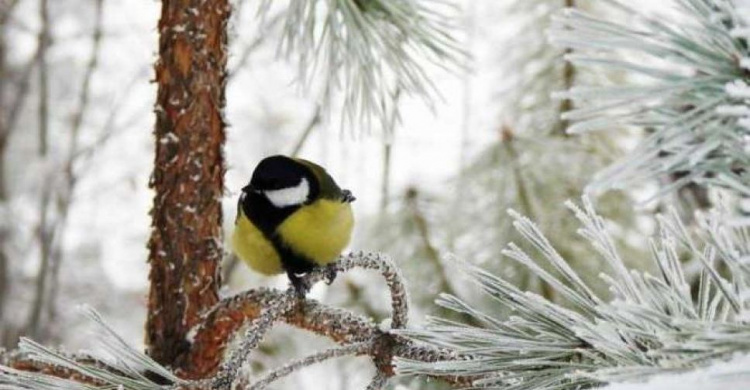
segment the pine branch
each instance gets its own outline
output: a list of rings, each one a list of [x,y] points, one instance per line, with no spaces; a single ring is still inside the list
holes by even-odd
[[[437,92],[423,65],[429,63],[451,70],[459,69],[465,56],[458,44],[451,36],[457,7],[447,0],[423,0],[400,2],[381,0],[358,1],[352,0],[329,2],[318,0],[293,0],[288,6],[283,34],[278,51],[287,57],[294,56],[299,68],[298,74],[302,85],[306,87],[318,76],[329,78],[331,82],[325,83],[324,106],[326,110],[331,108],[331,97],[339,90],[343,92],[342,124],[361,124],[355,127],[371,128],[373,117],[381,129],[387,132],[392,131],[391,111],[398,112],[398,98],[393,96],[399,91],[423,98],[428,104],[435,99]],[[261,18],[265,18],[272,2],[265,0],[260,5]]]
[[[585,198],[582,207],[569,204],[582,226],[578,233],[590,242],[610,271],[603,276],[615,298],[609,301],[597,295],[557,251],[537,227],[526,217],[513,212],[514,226],[534,251],[529,252],[511,243],[503,254],[528,269],[551,286],[566,302],[565,306],[551,302],[536,294],[522,291],[504,279],[472,266],[464,265],[475,283],[490,297],[513,312],[511,318],[503,318],[492,312],[483,311],[455,297],[443,295],[438,303],[445,308],[474,316],[482,326],[472,326],[437,318],[424,330],[410,330],[397,332],[431,343],[438,348],[453,348],[458,355],[472,358],[430,364],[404,359],[396,360],[400,374],[444,375],[469,380],[475,387],[496,387],[515,390],[528,389],[548,390],[575,389],[708,365],[718,359],[726,359],[739,352],[750,353],[750,330],[747,326],[750,270],[744,264],[750,253],[750,232],[747,227],[730,226],[719,213],[701,219],[699,237],[692,237],[674,212],[659,218],[660,232],[652,241],[652,257],[659,274],[652,275],[627,269],[607,229],[608,223],[595,212],[592,204]],[[683,249],[702,262],[704,270],[697,297],[693,297],[678,253]],[[554,270],[555,275],[541,266],[545,263]],[[722,274],[717,269],[724,266],[728,272]]]
[[[207,370],[199,364],[192,366],[181,364],[192,369],[203,369],[204,379],[189,381],[180,379],[148,356],[131,348],[92,311],[87,312],[100,328],[99,345],[104,347],[110,358],[96,358],[95,364],[79,360],[27,340],[21,344],[22,352],[30,354],[32,361],[42,365],[37,368],[44,371],[64,369],[60,374],[66,378],[59,378],[41,373],[31,373],[0,366],[0,385],[12,385],[22,389],[81,389],[78,374],[103,385],[94,388],[109,389],[117,385],[126,390],[187,389],[228,389],[238,378],[239,369],[277,319],[282,319],[291,325],[310,330],[333,339],[348,346],[297,362],[262,380],[266,381],[292,372],[322,358],[337,356],[346,352],[368,354],[379,371],[377,384],[396,374],[392,362],[397,357],[418,361],[437,361],[459,358],[448,350],[416,344],[405,338],[381,329],[368,320],[343,310],[329,308],[310,300],[300,300],[292,288],[283,292],[264,289],[245,293],[222,301],[204,317],[202,326],[196,330],[191,347],[206,362],[217,361]],[[379,270],[391,289],[393,313],[392,328],[406,326],[406,315],[399,311],[406,310],[405,293],[397,271],[385,256],[377,254],[356,253],[342,258],[337,264],[339,273],[357,267]],[[214,375],[229,338],[243,324],[249,323],[240,347],[235,349]],[[312,282],[324,279],[327,271],[317,270],[306,276]]]
[[[619,188],[677,174],[681,179],[662,191],[669,192],[692,183],[723,187],[740,194],[750,194],[750,156],[747,152],[750,118],[747,101],[750,81],[746,69],[746,59],[750,57],[750,48],[747,44],[748,22],[731,1],[695,0],[675,0],[676,15],[665,17],[648,15],[623,1],[613,0],[606,3],[620,15],[627,15],[627,23],[614,19],[603,19],[578,10],[568,9],[559,16],[549,34],[554,43],[577,52],[566,57],[575,66],[613,70],[634,76],[627,86],[579,86],[557,95],[560,99],[571,99],[578,107],[562,115],[563,119],[573,122],[568,132],[577,133],[631,127],[654,130],[632,153],[611,167],[599,173],[590,187],[596,191]],[[679,28],[664,20],[681,20]]]

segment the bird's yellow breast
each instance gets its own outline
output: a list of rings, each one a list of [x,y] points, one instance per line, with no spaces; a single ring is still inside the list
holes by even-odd
[[[324,199],[319,199],[311,204],[302,207],[287,218],[278,226],[277,231],[282,241],[293,251],[311,260],[318,265],[325,265],[334,261],[346,247],[349,243],[354,222],[352,210],[349,203]]]
[[[235,252],[238,256],[241,259],[257,272],[267,275],[271,275],[278,274],[283,272],[282,264],[279,256],[272,244],[254,224],[240,211],[232,237],[232,245]]]

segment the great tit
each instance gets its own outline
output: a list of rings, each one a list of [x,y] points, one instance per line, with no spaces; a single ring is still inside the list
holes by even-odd
[[[267,275],[286,273],[298,294],[305,295],[310,288],[301,277],[316,268],[332,264],[349,243],[354,223],[351,204],[355,199],[350,191],[341,189],[323,167],[306,160],[278,155],[264,158],[257,166],[248,185],[243,188],[239,198],[232,243],[235,253],[253,269]],[[333,272],[329,277],[329,282],[336,276]]]

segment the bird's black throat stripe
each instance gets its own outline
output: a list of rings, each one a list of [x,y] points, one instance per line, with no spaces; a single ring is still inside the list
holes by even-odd
[[[277,251],[281,260],[283,267],[288,273],[301,274],[311,272],[316,266],[316,264],[303,255],[300,255],[291,250],[281,239],[279,235],[273,235],[270,240]]]
[[[289,273],[300,274],[310,272],[317,265],[306,257],[298,254],[293,251],[287,246],[276,232],[277,227],[287,218],[297,210],[300,206],[293,206],[279,209],[272,205],[264,195],[253,193],[248,193],[240,202],[239,206],[247,217],[261,232],[272,244],[274,248],[277,252],[282,263],[283,268]]]

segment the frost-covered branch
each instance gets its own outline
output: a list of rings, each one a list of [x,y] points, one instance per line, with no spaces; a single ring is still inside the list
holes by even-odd
[[[214,373],[233,334],[245,324],[254,322],[264,315],[264,309],[275,307],[279,308],[273,317],[295,327],[317,333],[342,343],[359,342],[373,339],[380,334],[380,330],[369,320],[340,309],[331,308],[311,300],[298,301],[291,290],[284,292],[267,289],[259,289],[250,291],[222,300],[207,314],[201,324],[196,328],[191,349],[183,365],[193,378],[207,377]],[[406,289],[402,281],[399,271],[388,257],[383,254],[358,252],[344,256],[336,262],[335,267],[337,274],[356,268],[379,270],[390,290],[393,312],[391,322],[391,328],[402,328],[406,325],[408,308]],[[325,278],[327,271],[320,269],[306,276],[312,285]],[[266,319],[261,331],[264,332],[272,324]],[[255,329],[245,335],[257,335],[259,329]],[[249,353],[255,347],[239,348]],[[238,359],[233,364],[241,364],[246,359]]]
[[[228,389],[242,378],[238,377],[241,367],[269,330],[278,321],[328,337],[344,346],[293,363],[266,377],[257,383],[262,384],[324,359],[345,354],[366,354],[371,357],[380,377],[387,378],[396,374],[393,369],[393,360],[397,357],[417,361],[431,362],[457,358],[457,355],[448,350],[415,344],[410,340],[382,329],[370,320],[341,309],[331,308],[311,300],[299,298],[293,288],[283,291],[263,289],[246,292],[221,301],[204,317],[201,325],[191,333],[192,341],[186,362],[177,362],[183,371],[177,373],[195,380],[181,379],[146,355],[131,348],[105,324],[96,313],[89,311],[89,315],[98,324],[103,336],[98,342],[109,355],[83,362],[25,339],[20,350],[30,356],[29,360],[42,365],[29,372],[13,368],[13,359],[0,369],[0,388],[5,385],[20,389],[82,389],[80,378],[96,384],[95,388],[109,388],[122,385],[124,390],[171,389]],[[403,328],[406,324],[406,293],[398,271],[385,255],[359,252],[342,257],[335,265],[339,273],[356,267],[380,271],[391,291],[393,312],[391,328]],[[248,324],[239,347],[232,350],[228,358],[222,363],[229,340],[244,324]],[[325,278],[327,270],[317,270],[306,276],[312,284]]]
[[[623,18],[600,18],[578,10],[568,10],[562,13],[549,33],[552,40],[559,45],[577,50],[567,59],[577,66],[595,67],[617,71],[633,76],[626,86],[579,86],[560,94],[560,98],[574,100],[577,108],[563,115],[564,119],[573,122],[569,132],[579,133],[628,127],[642,128],[652,132],[633,152],[612,167],[601,172],[590,187],[595,190],[625,187],[634,182],[641,182],[676,174],[680,177],[668,190],[679,188],[690,183],[718,185],[746,195],[750,193],[750,94],[750,79],[747,72],[750,55],[748,40],[748,21],[733,1],[695,0],[673,0],[674,13],[667,16],[647,14],[624,1],[608,0],[607,4]],[[680,20],[680,27],[667,21]]]
[[[388,376],[378,372],[367,387],[367,390],[379,390],[384,389],[387,384],[389,380]]]
[[[367,354],[371,348],[370,343],[363,342],[332,348],[289,363],[280,368],[269,373],[246,389],[253,390],[262,390],[275,381],[280,379],[302,368],[310,366],[330,359],[347,356],[357,356]]]
[[[397,360],[398,371],[403,374],[444,375],[470,379],[474,386],[501,387],[505,389],[573,389],[660,373],[684,370],[708,364],[716,359],[727,358],[738,352],[750,352],[750,329],[747,325],[750,269],[746,265],[750,250],[750,229],[725,225],[719,215],[702,218],[699,238],[692,237],[674,213],[659,218],[660,232],[652,241],[651,252],[657,274],[628,270],[615,245],[604,219],[596,214],[591,203],[586,199],[582,208],[569,204],[582,226],[578,233],[591,243],[608,270],[602,277],[609,285],[615,299],[610,300],[595,293],[529,219],[512,212],[514,225],[532,248],[532,252],[511,243],[504,255],[526,267],[549,284],[567,303],[563,306],[549,301],[536,294],[523,291],[504,279],[466,264],[471,276],[484,293],[513,312],[508,319],[478,308],[453,296],[443,295],[438,304],[452,310],[473,316],[483,326],[471,326],[443,319],[433,320],[426,330],[413,330],[398,332],[472,358],[431,364],[404,359]],[[683,270],[680,255],[683,251],[702,262],[704,271],[699,282],[699,291],[693,296]]]

